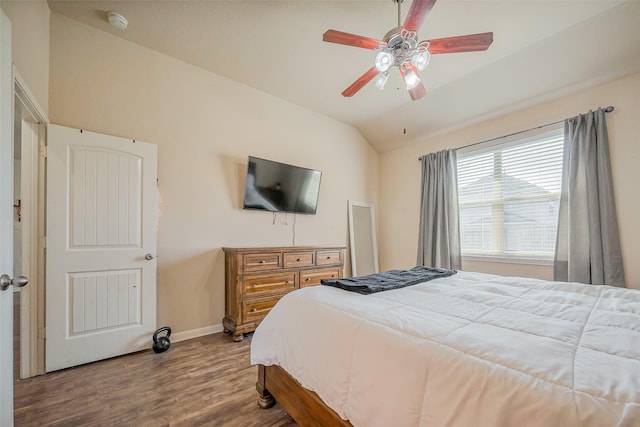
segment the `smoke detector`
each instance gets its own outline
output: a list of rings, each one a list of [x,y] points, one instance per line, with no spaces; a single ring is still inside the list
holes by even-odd
[[[119,13],[111,11],[107,13],[108,20],[110,24],[119,29],[123,30],[127,29],[128,23],[127,19],[122,15]]]

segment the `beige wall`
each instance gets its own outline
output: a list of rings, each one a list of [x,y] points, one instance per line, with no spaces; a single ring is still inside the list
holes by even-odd
[[[43,112],[48,114],[49,90],[49,46],[50,12],[49,6],[45,0],[33,0],[31,1],[0,1],[0,5],[12,23],[12,53],[14,65],[27,84],[29,88]]]
[[[415,264],[417,249],[417,236],[420,193],[420,164],[417,160],[418,156],[447,148],[453,148],[496,137],[576,115],[601,106],[615,105],[615,111],[607,116],[612,163],[614,185],[625,268],[627,286],[640,289],[640,233],[638,185],[640,181],[640,145],[638,135],[638,125],[640,117],[640,74],[635,74],[573,93],[551,101],[421,142],[406,148],[380,155],[380,214],[380,260],[382,269],[410,267]],[[463,269],[501,274],[517,275],[550,279],[552,275],[551,267],[513,264],[464,262]]]
[[[171,326],[178,332],[219,325],[224,314],[224,267],[222,246],[292,245],[294,217],[279,215],[274,226],[271,213],[241,210],[247,155],[254,155],[323,171],[317,215],[297,215],[295,231],[295,245],[345,244],[347,240],[347,199],[377,201],[377,154],[354,128],[240,84],[55,14],[51,15],[50,118],[52,123],[150,142],[158,145],[159,192],[161,197],[158,236],[158,324]]]

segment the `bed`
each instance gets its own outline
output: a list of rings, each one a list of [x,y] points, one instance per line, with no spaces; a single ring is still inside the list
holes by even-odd
[[[399,289],[364,295],[324,286],[308,287],[285,295],[262,322],[252,338],[251,362],[259,367],[258,389],[260,407],[272,406],[274,397],[301,426],[487,426],[640,426],[640,290],[506,277],[461,271],[454,275]]]

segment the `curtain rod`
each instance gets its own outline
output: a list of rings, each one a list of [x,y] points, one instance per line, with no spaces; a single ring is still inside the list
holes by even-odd
[[[526,132],[546,127],[550,126],[564,122],[564,120],[561,120],[549,123],[527,129],[497,137],[469,144],[464,146],[458,147],[455,149],[462,149],[470,147],[492,141],[512,136],[520,134]],[[603,109],[607,113],[614,111],[614,106],[609,106]],[[419,156],[417,160],[421,161],[423,156]]]

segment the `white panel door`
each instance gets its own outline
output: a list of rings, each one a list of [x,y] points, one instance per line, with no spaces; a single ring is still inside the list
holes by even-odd
[[[156,296],[157,150],[155,145],[49,124],[47,142],[47,245],[46,294],[46,368],[47,372],[137,351],[151,346],[151,337],[156,327]]]
[[[0,8],[0,274],[13,275],[13,163],[12,140],[12,103],[13,105],[11,46],[11,23]],[[13,310],[13,289],[11,285],[6,291],[0,291],[0,426],[13,426]]]

